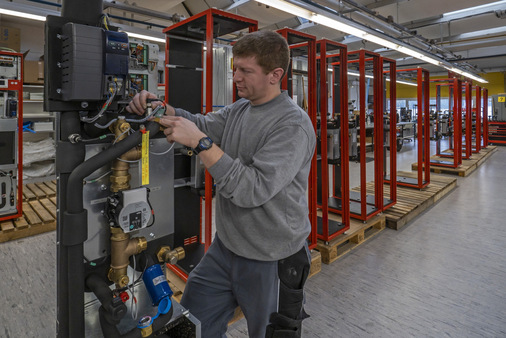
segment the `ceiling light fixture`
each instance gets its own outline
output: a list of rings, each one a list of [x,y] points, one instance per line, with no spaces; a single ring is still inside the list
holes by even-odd
[[[166,41],[165,39],[151,36],[140,34],[139,34],[126,31],[125,32],[129,37],[136,38],[144,40],[154,41],[156,42],[165,43]]]
[[[449,67],[445,66],[445,68],[454,73],[456,73],[468,78],[470,78],[478,82],[483,83],[488,83],[488,81],[480,77],[474,75],[468,72],[462,70],[455,67]]]
[[[360,38],[383,46],[437,66],[444,66],[443,62],[435,58],[429,56],[409,47],[394,43],[374,34],[369,33],[361,29],[340,21],[331,18],[325,15],[319,14],[286,1],[280,0],[256,0],[257,2],[314,22],[328,27]],[[487,81],[469,73],[463,71],[463,75],[483,83]],[[498,3],[506,2],[505,0]]]
[[[2,14],[19,17],[29,19],[40,21],[46,21],[46,17],[44,16],[37,15],[24,12],[17,11],[0,8],[0,14]]]
[[[403,84],[413,86],[417,86],[417,84],[413,82],[410,82],[396,79],[396,84]],[[347,74],[351,76],[360,77],[360,73],[352,71],[348,71]],[[372,79],[374,78],[373,75],[367,74],[364,77]],[[387,76],[386,81],[390,81],[390,77],[389,79]]]
[[[484,9],[488,7],[493,7],[497,5],[499,5],[506,4],[506,0],[501,0],[503,1],[499,1],[482,5],[466,8],[459,10],[454,11],[445,13],[444,12],[443,17],[451,16],[457,14],[459,14],[467,12],[472,12],[477,10]]]

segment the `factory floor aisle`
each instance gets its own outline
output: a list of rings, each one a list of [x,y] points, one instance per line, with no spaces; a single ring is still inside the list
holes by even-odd
[[[500,148],[469,177],[458,178],[458,187],[442,200],[399,231],[386,229],[370,241],[329,265],[323,264],[322,271],[307,281],[306,311],[312,316],[303,323],[303,337],[502,337],[506,337],[506,252],[506,233],[505,229],[506,211],[506,148]],[[240,338],[247,337],[245,320],[233,324],[228,337]]]
[[[330,265],[322,265],[322,271],[307,281],[306,310],[312,316],[304,321],[303,337],[506,337],[506,288],[505,229],[506,209],[503,204],[506,199],[506,148],[500,148],[486,162],[468,177],[458,179],[458,186],[453,192],[399,231],[386,229],[369,241]],[[56,267],[55,231],[20,240],[0,244],[0,337],[54,337],[56,333]],[[244,319],[230,326],[228,337],[237,338],[247,337],[246,324]],[[404,166],[413,160],[408,154]]]

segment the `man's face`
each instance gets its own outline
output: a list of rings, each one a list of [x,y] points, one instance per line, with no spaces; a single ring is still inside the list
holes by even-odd
[[[269,94],[272,89],[272,72],[266,74],[257,62],[255,57],[234,57],[234,75],[233,80],[237,88],[238,94],[241,98],[245,98],[251,101],[252,104],[259,104],[267,102],[270,98]]]

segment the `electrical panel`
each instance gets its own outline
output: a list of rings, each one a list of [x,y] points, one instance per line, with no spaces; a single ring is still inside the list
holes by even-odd
[[[146,90],[152,92],[157,92],[158,80],[158,70],[159,48],[158,44],[149,43],[139,40],[131,39],[129,43],[129,72],[127,80],[128,96],[131,97],[143,90]]]
[[[492,121],[505,122],[506,122],[506,94],[500,94],[498,95],[493,95],[492,98]]]
[[[125,94],[124,84],[128,70],[128,37],[126,33],[113,32],[96,27],[71,23],[67,23],[62,28],[62,58],[61,62],[62,76],[62,83],[61,94],[64,101],[75,101],[100,100],[107,97],[113,91],[118,99]]]

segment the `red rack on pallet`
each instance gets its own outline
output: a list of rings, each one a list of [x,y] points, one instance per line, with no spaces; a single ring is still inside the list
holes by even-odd
[[[165,94],[166,100],[175,106],[183,108],[193,112],[203,112],[205,107],[205,114],[213,110],[213,57],[212,48],[214,39],[229,34],[241,31],[253,32],[258,29],[258,21],[216,9],[209,9],[173,25],[163,30],[166,35],[165,63]],[[196,256],[202,256],[211,244],[212,232],[212,193],[213,179],[206,169],[205,176],[205,210],[204,241],[201,237],[202,232],[200,228],[188,230],[189,225],[185,223],[185,229],[179,233],[188,238],[201,238],[196,242],[204,243],[204,251],[199,248],[195,250],[195,258],[182,260],[182,263],[196,265],[200,259]],[[189,269],[183,269],[170,265],[171,269],[185,280]],[[198,84],[194,86],[189,85],[185,88],[192,88],[193,93],[183,92],[179,84],[183,82]],[[190,193],[181,192],[181,199],[191,199],[194,206],[195,202]],[[193,110],[187,109],[188,104],[192,106]],[[182,241],[183,237],[174,241]],[[193,94],[193,100],[188,96]],[[189,250],[185,249],[188,257]]]
[[[462,155],[462,159],[469,159],[472,155],[472,137],[473,133],[472,104],[472,82],[468,81],[464,81],[462,84],[462,90],[465,95],[465,111],[463,111],[464,120],[462,124],[463,130],[465,129],[465,135],[463,135],[463,139],[462,146],[462,150],[465,151]]]
[[[386,110],[386,102],[382,101],[381,103],[383,111],[389,111],[390,115],[388,119],[389,127],[388,132],[381,135],[378,135],[377,141],[384,145],[381,149],[381,156],[383,159],[383,168],[382,177],[384,182],[387,177],[391,180],[390,185],[389,199],[384,199],[383,207],[382,210],[384,211],[397,203],[397,142],[396,137],[397,133],[396,108],[396,81],[397,73],[395,60],[382,57],[382,67],[389,70],[385,79],[389,81],[390,85],[389,90],[389,99],[390,107]],[[383,101],[383,88],[378,88],[378,95],[380,95]],[[388,148],[390,160],[388,164],[386,152]],[[384,141],[386,139],[390,141],[387,145]],[[389,137],[385,137],[387,133],[389,134]]]
[[[456,168],[462,164],[462,91],[462,81],[456,78],[448,78],[446,79],[434,79],[429,81],[435,84],[436,88],[436,110],[441,112],[441,90],[443,87],[448,89],[449,108],[448,127],[451,131],[449,137],[449,143],[450,147],[453,151],[453,154],[441,153],[441,138],[437,138],[436,149],[436,155],[445,158],[452,158],[454,161],[430,159],[430,166],[439,166],[443,167]]]
[[[291,56],[288,74],[284,77],[281,84],[281,88],[288,91],[289,95],[293,97],[293,85],[292,80],[293,64],[294,58],[303,57],[307,59],[307,76],[308,80],[307,99],[307,112],[313,124],[315,134],[317,123],[316,113],[317,107],[317,99],[316,88],[317,84],[316,75],[316,37],[311,35],[287,28],[276,31],[286,39],[290,47]],[[309,218],[311,223],[311,232],[309,238],[309,249],[314,249],[317,244],[317,213],[316,209],[317,179],[317,155],[316,151],[312,159],[309,177],[308,190]]]
[[[488,115],[488,89],[483,87],[482,91],[483,107],[482,112],[483,110],[483,134],[481,148],[487,148],[488,144],[489,144],[489,129],[488,122],[489,124]]]
[[[350,191],[350,216],[365,221],[394,204],[396,197],[396,184],[390,184],[390,199],[384,199],[383,187],[385,170],[383,113],[384,109],[383,100],[384,79],[383,72],[384,63],[390,66],[390,98],[391,110],[395,111],[395,82],[396,76],[395,61],[382,58],[379,54],[363,50],[348,52],[348,61],[349,69],[353,68],[359,71],[359,131],[360,139],[359,143],[360,153],[360,179],[359,192]],[[369,129],[373,130],[372,142],[374,161],[374,195],[367,195],[366,145],[366,112],[370,102],[373,112],[373,126]],[[396,136],[395,117],[390,121],[390,139],[393,144],[390,148],[391,159],[390,164],[390,176],[393,182],[396,182],[396,149],[395,144]],[[366,76],[372,78],[373,86],[372,103],[366,97]]]
[[[319,145],[320,161],[318,161],[318,206],[322,214],[318,219],[318,238],[327,242],[349,229],[350,225],[349,184],[349,130],[348,107],[347,46],[327,39],[317,40],[319,87],[318,85],[319,96],[320,128]],[[329,219],[329,211],[342,215],[340,222]],[[329,192],[330,179],[329,174],[329,165],[332,171],[332,192]],[[332,98],[332,108],[329,112],[329,93]],[[329,66],[332,73],[329,79]]]
[[[4,110],[0,119],[0,172],[3,178],[0,184],[0,221],[22,217],[22,185],[23,175],[22,171],[23,155],[23,142],[23,54],[14,52],[0,51],[0,59],[3,65],[7,65],[12,74],[0,80],[0,95],[5,95],[5,99],[3,104]],[[12,111],[8,108],[10,100],[7,99],[11,94],[13,98]]]
[[[473,133],[474,139],[472,150],[473,153],[479,153],[481,149],[482,139],[482,98],[481,87],[477,85],[471,87],[474,91],[475,103],[474,116],[474,128],[472,129]]]
[[[418,112],[416,124],[417,156],[417,160],[418,164],[417,169],[417,178],[415,179],[410,177],[398,176],[396,184],[419,189],[426,187],[430,182],[430,167],[429,163],[430,155],[430,103],[430,91],[430,78],[429,71],[420,67],[418,68],[403,69],[397,70],[397,74],[401,73],[416,74],[417,86],[417,102]],[[384,182],[390,183],[390,178],[389,177]]]

